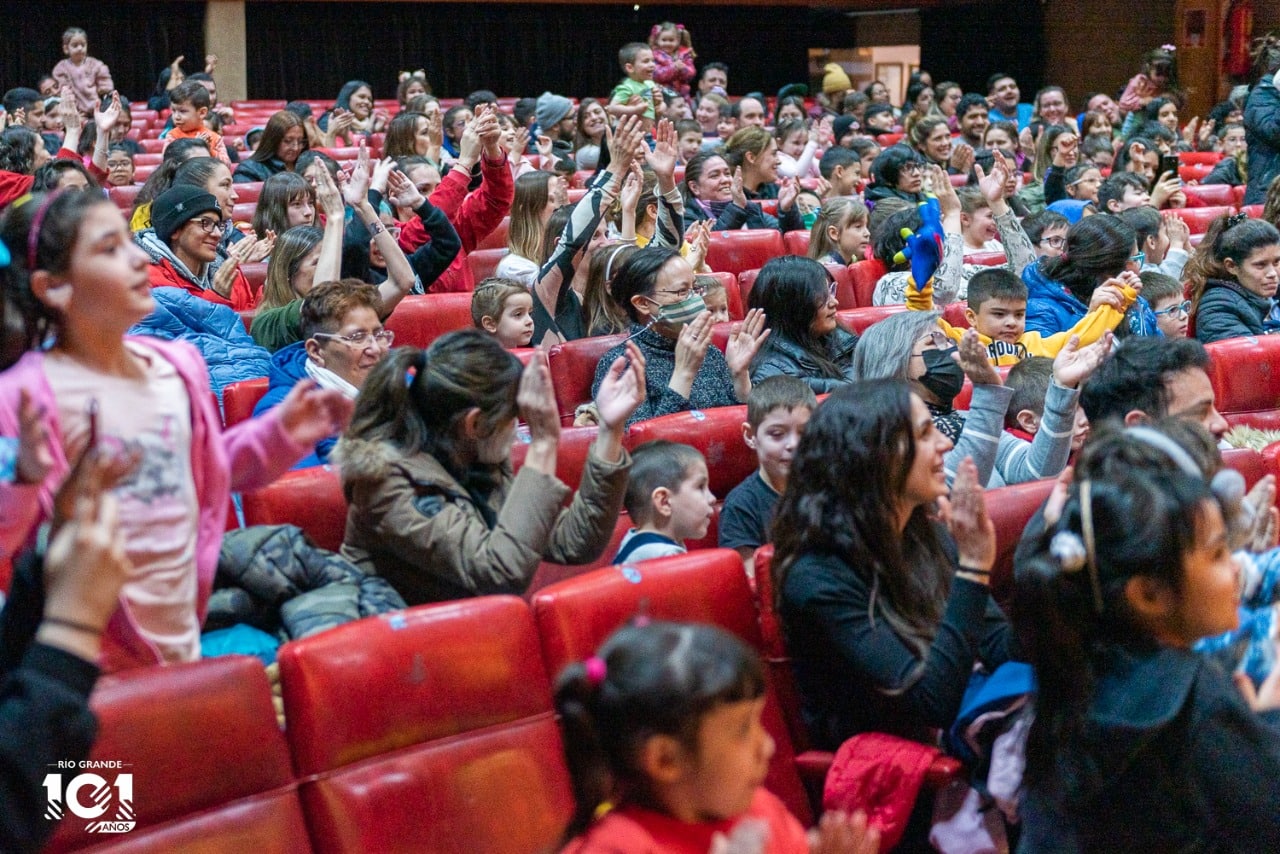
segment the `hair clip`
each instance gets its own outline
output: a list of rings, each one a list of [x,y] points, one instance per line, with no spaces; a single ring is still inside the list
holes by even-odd
[[[1240,224],[1249,220],[1249,215],[1243,211],[1234,214],[1228,215],[1226,224],[1223,230],[1224,232]]]
[[[607,667],[605,661],[601,658],[597,656],[593,656],[584,661],[584,668],[586,678],[592,687],[598,687],[605,679],[607,675]]]
[[[1087,552],[1084,543],[1076,532],[1063,530],[1054,535],[1050,542],[1049,551],[1051,555],[1059,564],[1063,572],[1074,573],[1084,568],[1087,558]]]
[[[406,387],[412,386],[417,374],[417,366],[411,366],[405,370],[405,379]]]

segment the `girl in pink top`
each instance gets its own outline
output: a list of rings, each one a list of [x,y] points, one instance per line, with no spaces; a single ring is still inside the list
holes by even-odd
[[[87,33],[81,28],[71,27],[62,34],[62,49],[67,58],[59,62],[52,71],[52,75],[64,93],[68,87],[73,91],[78,110],[82,115],[91,116],[98,105],[100,96],[111,93],[115,89],[108,66],[100,60],[87,55]]]
[[[639,621],[616,632],[589,660],[564,668],[554,694],[577,805],[562,854],[704,854],[727,851],[761,854],[871,854],[879,849],[879,832],[867,829],[865,816],[826,815],[817,829],[808,834],[778,799],[763,787],[775,743],[762,725],[765,684],[761,664],[755,653],[738,638],[712,626]]]
[[[89,447],[101,447],[134,464],[113,489],[132,568],[102,642],[102,665],[105,670],[198,659],[200,628],[215,572],[231,491],[263,487],[307,453],[318,439],[342,430],[353,406],[341,393],[300,385],[273,413],[223,432],[203,360],[190,345],[124,334],[153,309],[146,254],[136,246],[123,215],[102,196],[77,191],[17,199],[0,222],[0,273],[6,317],[17,322],[19,332],[8,331],[0,359],[0,436],[23,437],[14,482],[0,484],[0,557],[8,558],[37,541],[41,525],[54,514],[53,498],[72,465]]]

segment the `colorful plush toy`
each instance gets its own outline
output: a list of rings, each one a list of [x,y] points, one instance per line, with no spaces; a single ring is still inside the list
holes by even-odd
[[[895,265],[910,261],[911,282],[919,291],[931,279],[940,264],[944,241],[941,219],[941,209],[936,197],[931,196],[919,205],[922,227],[915,232],[903,227],[901,234],[906,240],[906,246],[894,256]]]

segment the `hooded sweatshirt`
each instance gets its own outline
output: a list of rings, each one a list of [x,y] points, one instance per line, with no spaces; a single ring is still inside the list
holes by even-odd
[[[217,257],[205,266],[204,274],[197,276],[181,261],[169,246],[160,239],[151,227],[135,234],[136,243],[147,252],[152,262],[149,272],[152,287],[177,287],[204,299],[242,311],[253,310],[257,301],[250,284],[242,271],[237,270],[229,299],[221,296],[213,288],[214,277],[224,261]]]

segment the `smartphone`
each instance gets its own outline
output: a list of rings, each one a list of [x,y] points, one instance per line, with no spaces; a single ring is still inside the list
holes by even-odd
[[[1177,155],[1162,155],[1159,159],[1159,165],[1157,171],[1157,181],[1164,173],[1171,173],[1175,178],[1179,177],[1179,171],[1180,161]]]

